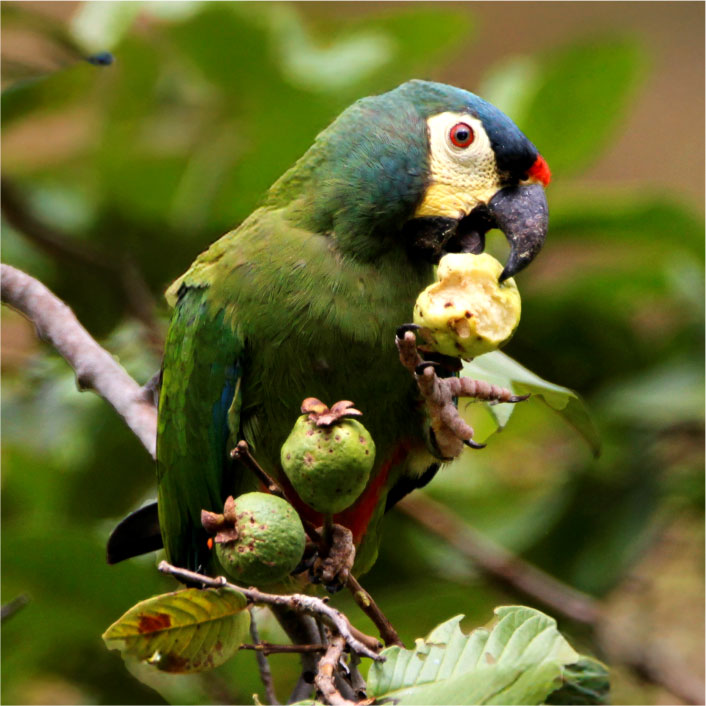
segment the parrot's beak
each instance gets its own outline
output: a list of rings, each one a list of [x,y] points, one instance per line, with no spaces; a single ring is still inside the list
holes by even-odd
[[[500,283],[525,268],[535,257],[543,245],[546,237],[548,225],[548,206],[543,186],[539,184],[508,187],[502,189],[491,198],[487,206],[488,212],[496,227],[502,231],[510,244],[510,255],[499,279]]]
[[[501,282],[525,268],[535,257],[545,241],[548,224],[548,209],[544,188],[540,183],[503,187],[485,204],[479,205],[463,218],[457,219],[446,217],[423,217],[409,221],[405,227],[407,242],[415,251],[431,262],[437,262],[445,253],[456,252],[479,254],[485,250],[485,233],[493,228],[499,228],[504,233],[510,245],[510,256],[499,278]]]

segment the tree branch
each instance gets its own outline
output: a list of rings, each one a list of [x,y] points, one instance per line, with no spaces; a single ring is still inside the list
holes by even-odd
[[[581,623],[592,625],[601,617],[602,609],[598,601],[558,580],[529,563],[525,562],[479,533],[447,507],[420,492],[405,497],[396,507],[426,529],[441,537],[494,579],[525,595],[530,596],[559,614]]]
[[[271,671],[267,656],[270,653],[256,648],[265,647],[261,642],[259,635],[255,618],[254,613],[251,607],[250,612],[250,632],[255,644],[249,647],[256,649],[256,657],[260,675],[265,691],[267,703],[273,706],[279,706],[280,703],[277,697],[275,690]],[[241,649],[245,647],[244,644]]]
[[[328,605],[325,600],[316,597],[299,594],[280,595],[264,593],[253,587],[246,589],[230,583],[223,576],[216,578],[205,576],[195,572],[173,566],[165,561],[161,561],[158,567],[160,571],[191,583],[201,583],[206,586],[217,588],[227,587],[246,596],[249,602],[260,605],[284,606],[299,613],[315,616],[345,639],[346,644],[354,651],[376,661],[385,660],[353,634],[352,627],[348,619],[344,614]],[[368,636],[369,640],[374,644],[378,641]]]
[[[4,622],[13,616],[28,604],[30,600],[29,596],[26,594],[21,594],[16,597],[7,603],[3,604],[0,610],[0,622]]]
[[[39,337],[52,345],[75,371],[79,390],[93,389],[114,408],[141,442],[154,459],[156,451],[157,410],[152,402],[151,394],[139,386],[116,360],[95,341],[79,322],[69,307],[37,280],[13,267],[2,264],[0,268],[0,296],[2,301],[25,315],[34,323]]]
[[[327,649],[325,645],[321,644],[273,644],[265,641],[254,644],[241,644],[240,649],[260,652],[268,657],[271,654],[295,654],[323,652]]]
[[[145,325],[149,333],[150,345],[161,347],[162,343],[160,330],[155,319],[153,298],[148,286],[132,259],[123,254],[105,252],[88,243],[78,244],[75,240],[39,219],[32,213],[25,199],[14,182],[5,176],[0,181],[0,201],[3,215],[12,226],[34,244],[53,258],[61,261],[85,265],[108,272],[115,277],[123,293],[124,299],[131,314]]]
[[[317,674],[315,678],[315,686],[322,695],[325,702],[334,706],[354,706],[354,702],[348,700],[343,697],[334,684],[334,675],[337,669],[346,644],[344,638],[339,635],[333,637],[325,654],[319,662]]]

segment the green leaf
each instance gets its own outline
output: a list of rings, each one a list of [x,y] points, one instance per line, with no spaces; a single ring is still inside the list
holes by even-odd
[[[505,606],[494,609],[499,619],[491,631],[480,627],[466,636],[461,631],[459,625],[464,616],[457,616],[435,628],[424,640],[418,639],[414,651],[392,646],[382,652],[387,661],[373,664],[368,675],[368,693],[377,699],[390,698],[400,704],[540,704],[561,685],[565,666],[577,662],[580,657],[558,631],[555,620],[537,610],[520,606]]]
[[[561,688],[552,693],[546,701],[547,704],[570,704],[574,705],[595,704],[608,704],[610,687],[608,670],[600,661],[583,655],[578,662],[565,668],[563,676],[564,682]]]
[[[704,373],[702,361],[691,360],[685,357],[679,356],[660,365],[651,368],[644,372],[610,386],[595,400],[611,420],[639,428],[651,428],[656,431],[704,420]]]
[[[532,399],[537,398],[559,413],[586,440],[595,456],[600,453],[600,437],[585,405],[579,396],[568,388],[551,383],[539,377],[502,352],[494,351],[464,363],[461,375],[482,380],[511,389],[516,394],[532,393]],[[501,430],[507,423],[514,409],[514,404],[503,403],[491,406],[484,403],[494,419],[495,431]]]
[[[132,657],[155,666],[159,670],[174,673],[184,673],[204,671],[218,667],[234,655],[248,635],[250,619],[245,596],[230,589],[195,589],[191,588],[150,598],[137,604],[106,630],[102,637],[110,649],[119,649],[125,657]]]
[[[491,71],[487,95],[489,101],[499,97],[500,108],[507,107],[510,115],[539,148],[554,172],[563,175],[580,171],[597,158],[619,125],[633,96],[633,92],[644,71],[643,50],[634,40],[624,37],[600,37],[557,49],[531,60],[515,59]],[[517,84],[517,75],[524,76],[518,95],[511,95],[508,87]]]

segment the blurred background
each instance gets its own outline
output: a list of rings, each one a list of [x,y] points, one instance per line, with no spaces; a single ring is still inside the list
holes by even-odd
[[[489,621],[495,605],[525,603],[548,611],[575,646],[611,665],[614,704],[702,703],[704,655],[703,306],[704,83],[703,4],[691,2],[315,3],[153,3],[2,2],[2,259],[40,279],[71,306],[87,329],[143,384],[158,368],[168,312],[160,293],[210,243],[245,217],[272,183],[340,111],[358,97],[386,90],[411,77],[440,80],[475,91],[507,112],[537,145],[552,168],[550,233],[543,254],[517,281],[523,296],[523,322],[506,352],[534,372],[583,395],[603,441],[598,459],[566,421],[536,400],[523,404],[482,453],[469,453],[437,476],[422,496],[444,505],[453,527],[445,538],[429,529],[435,505],[409,506],[389,514],[379,561],[363,581],[408,644],[443,620],[464,612],[466,630]],[[131,667],[102,644],[101,633],[135,602],[175,586],[155,570],[154,555],[109,568],[104,562],[105,541],[116,520],[155,495],[154,468],[140,444],[98,396],[78,393],[72,372],[20,315],[2,308],[2,602],[30,599],[2,625],[2,702],[7,703],[252,703],[252,693],[263,693],[252,653],[244,653],[209,675],[173,677]],[[501,548],[545,571],[531,595],[489,568]],[[299,674],[295,656],[271,657],[281,699]],[[345,595],[333,598],[364,631],[374,628]],[[583,592],[584,619],[571,609],[569,586]],[[554,608],[542,596],[554,586],[545,575],[563,581]],[[261,627],[264,639],[283,639],[264,615]],[[102,51],[112,51],[115,63],[103,65]]]

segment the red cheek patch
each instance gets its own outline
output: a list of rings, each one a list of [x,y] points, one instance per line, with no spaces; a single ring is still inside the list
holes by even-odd
[[[546,162],[542,156],[538,155],[534,163],[528,172],[528,176],[542,183],[545,187],[551,182],[551,172]]]

